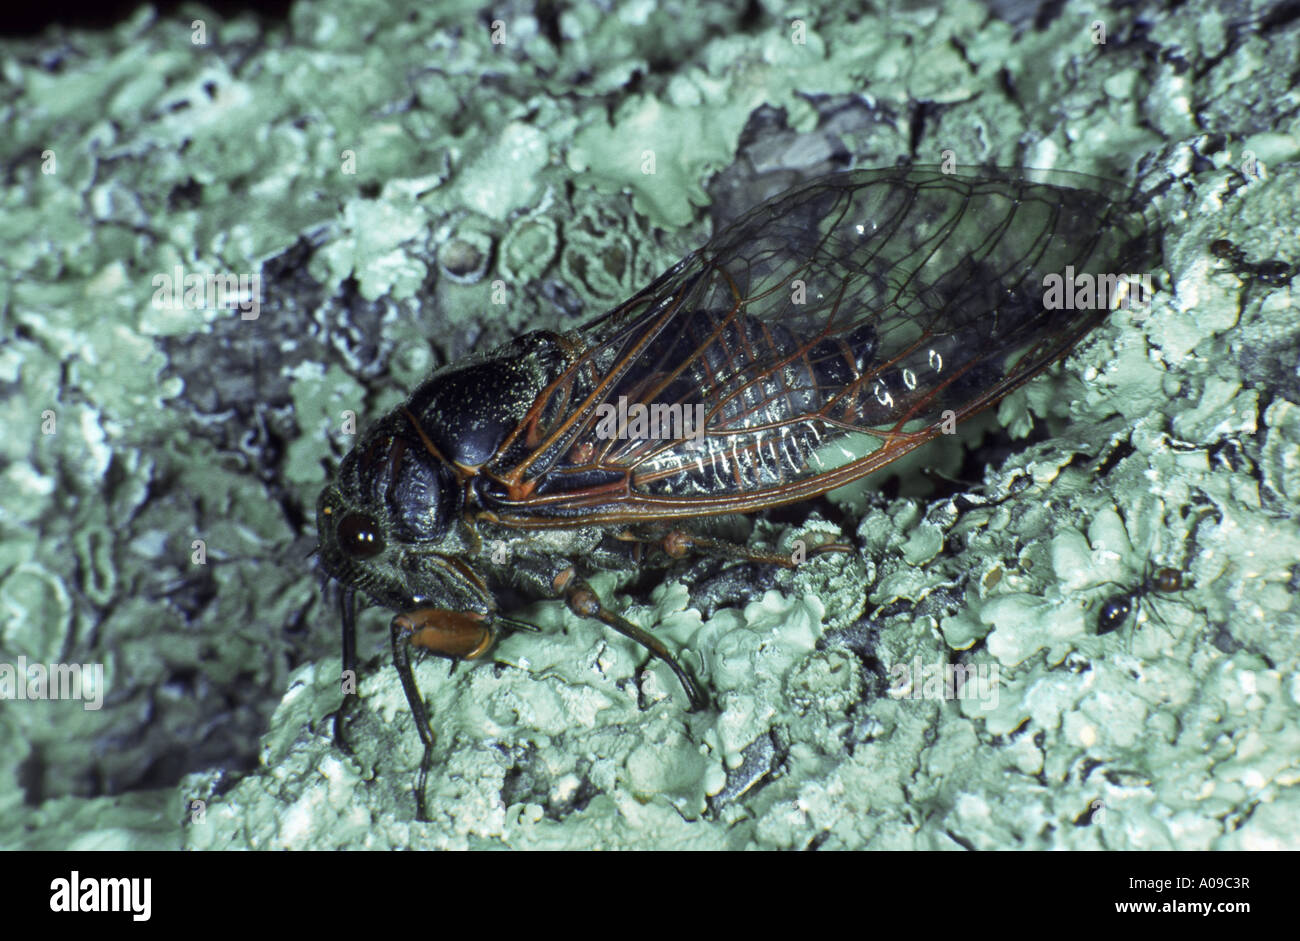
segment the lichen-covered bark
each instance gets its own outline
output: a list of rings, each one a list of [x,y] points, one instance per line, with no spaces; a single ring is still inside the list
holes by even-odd
[[[501,44],[473,16],[342,2],[296,6],[286,22],[208,20],[201,45],[188,21],[139,17],[111,30],[5,41],[0,379],[6,432],[0,439],[0,661],[104,663],[105,703],[9,701],[0,706],[0,846],[432,846],[1247,848],[1300,846],[1300,620],[1296,605],[1300,491],[1299,344],[1293,285],[1265,283],[1208,250],[1227,238],[1252,262],[1300,262],[1296,75],[1300,25],[1261,4],[1093,7],[958,3],[850,20],[831,10],[795,23],[673,4],[576,7],[545,23],[523,2],[500,6]],[[856,558],[819,557],[793,574],[695,562],[662,583],[597,584],[628,618],[661,634],[710,685],[717,709],[689,716],[672,702],[671,677],[630,644],[548,602],[526,612],[545,632],[508,637],[490,665],[418,667],[442,753],[430,790],[433,824],[410,823],[418,742],[371,611],[355,757],[334,750],[323,716],[337,705],[337,611],[322,598],[311,562],[315,493],[346,448],[343,411],[364,423],[392,406],[433,367],[533,328],[568,328],[620,301],[730,218],[799,178],[842,167],[945,160],[1038,167],[1174,185],[1163,196],[1164,260],[1150,309],[1118,312],[1057,371],[1016,394],[978,429],[917,453],[850,494],[757,524],[753,539],[781,545],[810,528],[857,542]],[[155,276],[182,271],[261,276],[260,311],[155,305]],[[1137,586],[1156,564],[1187,572],[1187,591],[1147,595],[1123,629],[1097,637],[1094,620],[1105,597]],[[926,666],[955,659],[998,678],[992,695],[945,701],[926,694]]]

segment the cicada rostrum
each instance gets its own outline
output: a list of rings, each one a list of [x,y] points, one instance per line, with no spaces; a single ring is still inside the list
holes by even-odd
[[[344,668],[354,661],[352,596],[356,592],[397,613],[390,624],[393,655],[425,749],[416,794],[420,816],[434,740],[410,665],[411,647],[471,660],[485,653],[498,629],[521,626],[498,609],[499,597],[562,598],[572,610],[633,638],[672,667],[694,709],[706,704],[704,691],[658,640],[605,606],[585,581],[594,569],[627,566],[632,549],[654,547],[674,558],[693,551],[789,563],[715,538],[708,522],[719,515],[752,512],[812,497],[877,470],[996,401],[1067,351],[1116,304],[1117,291],[1092,290],[1092,304],[1049,303],[1044,288],[1055,278],[1097,287],[1144,268],[1151,248],[1140,213],[1096,188],[1058,185],[1025,170],[966,177],[917,167],[837,173],[796,187],[750,211],[621,305],[574,332],[539,331],[440,369],[359,439],[318,501],[319,559],[325,573],[344,585]]]

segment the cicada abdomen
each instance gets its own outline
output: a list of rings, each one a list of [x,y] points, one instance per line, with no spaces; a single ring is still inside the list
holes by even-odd
[[[418,801],[434,743],[407,659],[412,645],[455,657],[476,657],[489,648],[494,627],[519,625],[498,612],[499,596],[563,597],[571,609],[632,637],[670,665],[696,708],[706,701],[703,692],[658,640],[603,606],[583,577],[595,569],[627,564],[629,542],[660,543],[671,557],[695,549],[768,559],[708,537],[697,520],[799,501],[860,478],[1001,398],[1069,349],[1119,303],[1130,303],[1154,250],[1141,214],[1095,187],[1061,186],[1022,172],[959,177],[929,169],[898,168],[836,174],[800,186],[752,210],[625,303],[575,332],[537,332],[438,371],[363,436],[317,504],[321,564],[328,575],[398,613],[391,630],[395,656],[425,747]]]

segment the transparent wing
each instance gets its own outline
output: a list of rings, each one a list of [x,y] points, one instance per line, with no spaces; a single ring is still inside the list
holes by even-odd
[[[959,422],[1000,398],[1068,350],[1123,297],[1124,275],[1140,273],[1152,250],[1141,216],[1102,189],[1059,185],[1019,171],[970,178],[916,167],[840,173],[798,187],[750,211],[629,301],[585,328],[569,368],[547,389],[487,472],[496,485],[485,492],[498,519],[534,526],[580,518],[587,523],[748,511],[806,498],[861,477],[936,436],[946,417]],[[1101,282],[1084,306],[1054,306],[1050,275],[1074,285]]]

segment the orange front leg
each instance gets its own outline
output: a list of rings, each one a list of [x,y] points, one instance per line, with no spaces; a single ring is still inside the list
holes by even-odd
[[[430,608],[424,608],[400,614],[392,621],[394,630],[400,630],[412,645],[424,648],[440,655],[457,659],[475,659],[483,655],[491,646],[495,636],[488,622],[488,616],[474,612],[460,612]]]
[[[486,615],[470,612],[457,612],[440,609],[424,608],[397,615],[391,622],[391,638],[394,661],[423,746],[423,754],[414,792],[417,819],[428,822],[425,794],[428,774],[433,760],[434,739],[425,704],[414,677],[409,654],[410,646],[418,646],[455,659],[475,659],[491,647],[494,636]]]

